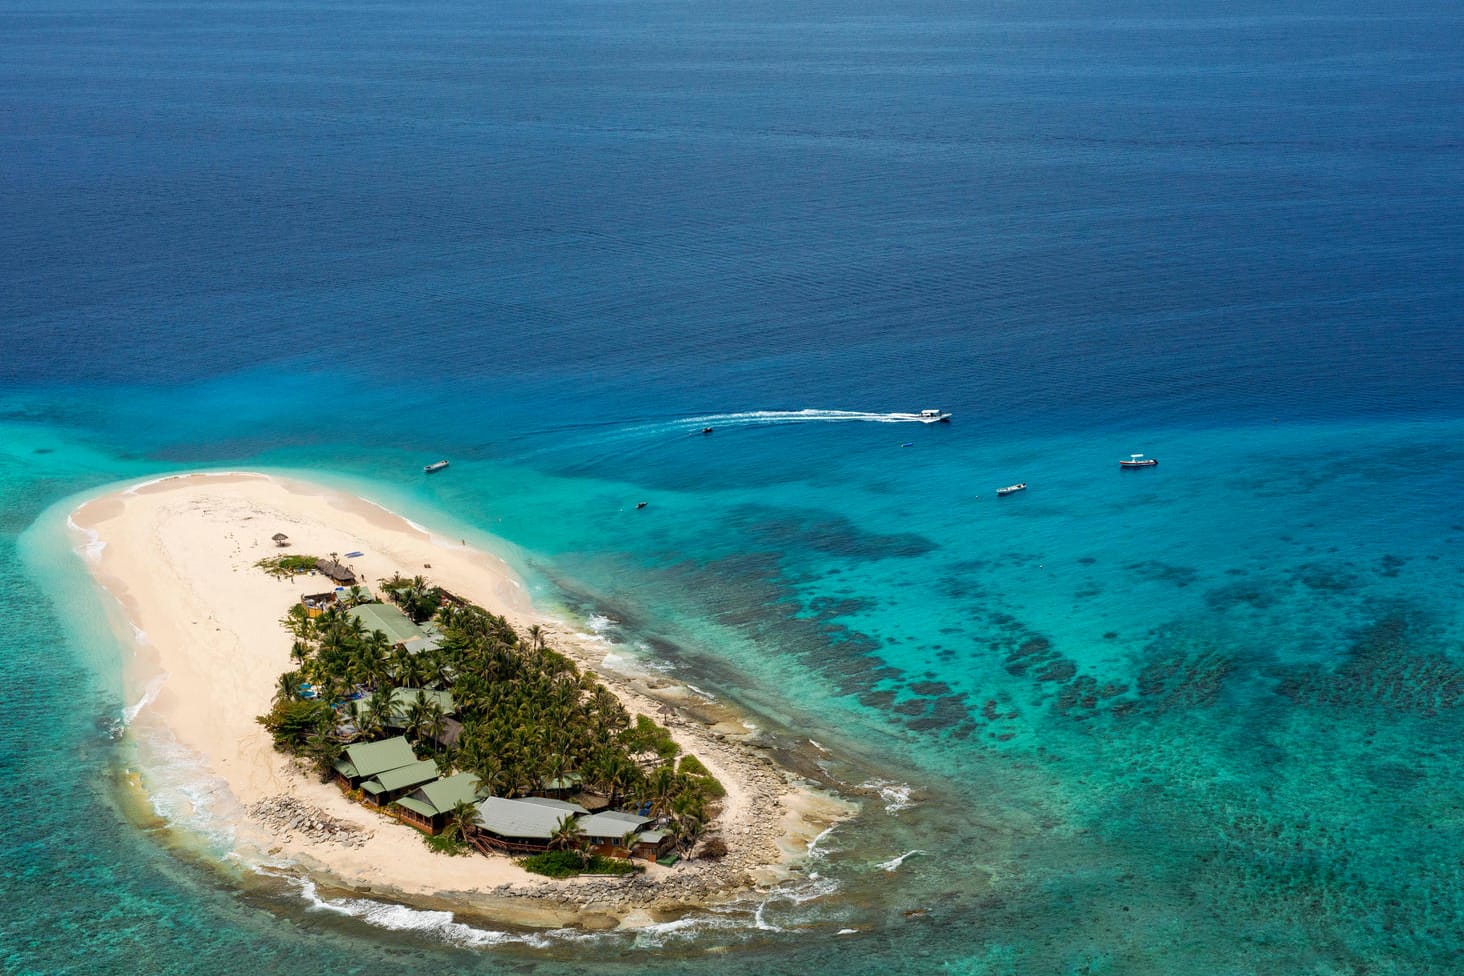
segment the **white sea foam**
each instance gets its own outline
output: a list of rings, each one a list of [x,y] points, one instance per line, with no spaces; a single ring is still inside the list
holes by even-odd
[[[592,632],[598,635],[602,635],[610,628],[618,624],[620,622],[603,614],[596,613],[589,616],[586,622]]]
[[[902,866],[906,859],[918,855],[925,855],[928,853],[922,850],[916,849],[907,852],[889,860],[876,865],[887,872],[893,872]]]
[[[538,934],[519,934],[475,927],[456,921],[452,912],[415,909],[402,905],[362,898],[327,899],[320,897],[315,883],[308,878],[291,878],[291,882],[298,890],[311,909],[356,918],[375,927],[391,931],[420,933],[454,945],[469,948],[486,947],[512,943],[521,943],[536,947],[550,945],[556,933]]]
[[[686,687],[705,701],[709,703],[713,703],[717,702],[717,698],[709,693],[687,682]]]
[[[235,839],[234,823],[237,818],[237,803],[224,780],[212,773],[202,757],[177,742],[169,733],[148,736],[139,742],[140,756],[145,768],[145,786],[149,802],[155,814],[172,826],[184,829],[194,836],[204,838],[218,853],[232,849]]]
[[[807,858],[810,860],[817,860],[823,858],[827,853],[819,848],[824,840],[830,836],[833,831],[838,825],[834,824],[826,828],[809,841],[807,847]]]
[[[87,541],[76,550],[84,557],[94,562],[99,561],[107,543],[101,539],[98,531],[82,527],[75,522],[71,515],[67,516],[67,525],[71,530],[85,537]]]
[[[766,908],[769,900],[765,900],[758,905],[753,917],[754,925],[758,930],[780,932],[784,931],[781,927],[766,921],[764,914]]]
[[[884,808],[887,813],[896,814],[913,806],[915,802],[912,798],[913,789],[908,784],[898,783],[882,780],[872,780],[860,784],[860,788],[874,790],[884,802]]]
[[[859,930],[856,928],[845,928],[838,930],[837,935],[857,934]]]
[[[122,716],[123,725],[130,725],[144,708],[155,700],[169,677],[169,673],[165,672],[153,677],[146,686],[142,695],[136,703],[123,709]]]
[[[710,931],[743,929],[747,928],[747,920],[729,915],[715,914],[695,914],[667,922],[651,924],[635,930],[634,945],[638,948],[656,948],[664,945],[669,941],[686,941],[694,938],[700,933]]]

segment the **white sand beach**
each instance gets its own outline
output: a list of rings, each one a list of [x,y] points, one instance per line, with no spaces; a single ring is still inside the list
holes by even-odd
[[[262,858],[285,859],[332,885],[439,906],[452,905],[516,924],[611,926],[649,921],[655,912],[716,901],[751,887],[777,884],[816,835],[849,811],[849,806],[794,779],[721,725],[714,730],[695,720],[671,720],[671,731],[684,750],[695,754],[724,785],[728,793],[716,825],[731,851],[723,861],[688,861],[672,869],[654,867],[621,899],[604,879],[553,882],[526,873],[506,857],[448,857],[429,851],[416,830],[348,801],[338,788],[297,770],[292,760],[274,750],[268,733],[254,719],[268,708],[279,675],[290,668],[290,637],[279,621],[301,594],[330,588],[320,575],[277,580],[255,566],[259,559],[282,553],[335,554],[370,586],[394,573],[423,576],[507,618],[521,632],[532,623],[547,628],[553,646],[599,674],[631,711],[651,715],[686,689],[671,687],[650,696],[646,682],[600,673],[595,648],[565,635],[566,626],[537,614],[519,580],[501,557],[431,535],[381,506],[327,487],[255,473],[208,473],[159,479],[88,501],[70,516],[79,531],[96,534],[85,555],[94,578],[118,601],[117,630],[136,649],[124,672],[130,702],[151,686],[157,693],[134,722],[174,737],[228,787],[232,824],[239,856],[250,863]],[[365,842],[347,845],[249,815],[247,808],[282,796],[360,829]],[[281,551],[271,539],[286,533],[292,546]]]

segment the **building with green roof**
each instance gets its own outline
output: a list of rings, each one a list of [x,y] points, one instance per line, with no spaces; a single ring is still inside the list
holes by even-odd
[[[451,691],[407,688],[396,688],[391,690],[391,708],[385,724],[391,728],[405,728],[410,711],[420,694],[426,700],[437,704],[444,716],[451,714],[457,709]],[[351,707],[358,724],[365,715],[370,700],[367,696],[351,702]]]
[[[427,637],[429,635],[396,606],[383,603],[365,603],[347,610],[347,615],[360,622],[366,631],[382,631],[393,645],[405,643]]]
[[[565,816],[574,816],[585,812],[583,808],[570,803],[539,797],[512,799],[490,796],[478,805],[478,827],[482,838],[492,847],[511,852],[536,852],[546,850],[559,824]]]
[[[439,834],[445,825],[447,816],[459,802],[475,804],[479,801],[480,783],[478,777],[470,773],[457,774],[427,783],[395,801],[393,811],[404,821],[431,835]]]
[[[418,760],[410,745],[404,737],[398,736],[393,738],[374,742],[352,744],[346,748],[345,754],[333,764],[339,778],[347,788],[354,789],[365,780],[391,770],[415,764]]]
[[[420,760],[408,765],[384,771],[362,782],[360,786],[368,801],[378,806],[384,806],[413,789],[436,779],[440,773],[436,763],[430,760]]]

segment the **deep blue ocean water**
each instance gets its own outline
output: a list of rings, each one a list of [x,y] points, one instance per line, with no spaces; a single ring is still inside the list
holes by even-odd
[[[141,4],[19,0],[0,8],[0,653],[8,675],[0,771],[19,808],[0,825],[0,968],[18,973],[471,971],[1212,974],[1458,973],[1464,925],[1464,600],[1464,340],[1461,336],[1464,18],[1453,4],[1314,3],[1187,8],[1155,3],[756,2]],[[631,657],[743,707],[790,757],[814,755],[864,810],[821,842],[816,880],[783,897],[641,936],[529,937],[483,920],[448,919],[235,877],[128,800],[129,744],[105,733],[128,705],[113,639],[63,526],[78,494],[171,470],[248,466],[337,482],[447,532],[499,537],[542,601]],[[954,411],[949,427],[890,422],[924,406]],[[1161,458],[1159,469],[1120,473],[1115,461],[1137,450]],[[420,466],[445,455],[453,467],[429,481]]]

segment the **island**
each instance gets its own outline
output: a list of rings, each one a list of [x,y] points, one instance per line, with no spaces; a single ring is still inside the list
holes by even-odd
[[[784,770],[750,740],[748,724],[727,715],[712,723],[692,716],[695,693],[658,675],[598,671],[605,649],[536,608],[502,556],[430,532],[381,506],[329,486],[259,473],[205,472],[160,478],[87,500],[70,515],[91,574],[112,597],[113,628],[131,651],[123,679],[135,713],[129,734],[168,738],[195,758],[210,779],[208,813],[229,838],[229,859],[299,873],[327,887],[529,925],[607,928],[650,924],[789,880],[815,837],[852,811],[849,803]]]

